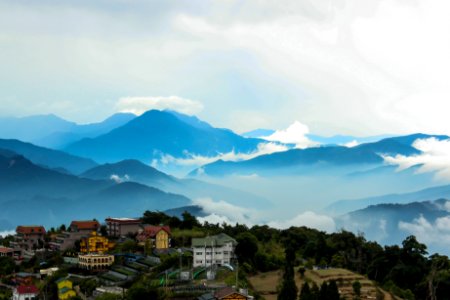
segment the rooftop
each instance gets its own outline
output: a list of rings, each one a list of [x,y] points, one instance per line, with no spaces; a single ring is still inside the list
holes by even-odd
[[[226,234],[222,233],[220,233],[220,234],[203,238],[193,238],[192,241],[192,246],[195,247],[216,246],[223,246],[226,244],[231,242],[233,245],[237,245],[237,241],[231,237]]]
[[[45,234],[45,228],[41,225],[25,225],[27,226],[22,225],[21,226],[17,226],[16,231],[17,233],[24,234],[38,233],[39,234]]]
[[[75,227],[79,230],[94,229],[96,229],[100,227],[100,225],[98,221],[94,220],[87,220],[85,221],[72,221],[70,227]]]
[[[36,286],[32,285],[28,286],[20,286],[16,289],[18,294],[39,294],[39,290]]]

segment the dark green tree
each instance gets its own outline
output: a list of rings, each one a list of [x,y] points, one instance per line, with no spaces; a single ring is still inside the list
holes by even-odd
[[[257,253],[258,249],[258,241],[254,235],[249,232],[245,232],[240,234],[235,238],[238,243],[235,250],[235,254],[236,254],[238,258],[240,263],[245,263],[245,262],[249,263],[253,265],[255,260],[255,254]]]
[[[330,300],[339,300],[340,298],[339,291],[336,282],[337,281],[331,280],[328,285],[327,290],[327,299]]]
[[[288,245],[285,250],[286,259],[285,264],[282,284],[277,299],[280,300],[293,300],[297,299],[297,295],[298,291],[297,287],[295,283],[294,274],[293,264],[295,260],[295,251],[292,245]]]
[[[361,283],[357,280],[352,283],[352,285],[353,291],[357,298],[359,299],[361,295]]]

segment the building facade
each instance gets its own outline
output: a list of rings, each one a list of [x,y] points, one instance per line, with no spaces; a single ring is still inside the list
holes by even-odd
[[[99,235],[95,232],[91,232],[91,236],[84,238],[81,239],[80,244],[80,251],[83,253],[102,253],[106,252],[110,250],[114,247],[114,244],[110,242],[107,238]]]
[[[223,233],[217,235],[204,238],[192,238],[193,260],[193,267],[206,267],[214,265],[219,265],[219,266],[232,263],[234,258],[235,258],[234,251],[237,244],[236,240]]]
[[[49,245],[52,250],[65,251],[75,246],[75,242],[85,237],[89,237],[92,232],[98,232],[100,227],[100,223],[94,219],[90,221],[72,221],[67,231],[57,235]]]
[[[78,263],[80,268],[88,270],[103,270],[107,268],[113,264],[114,262],[114,257],[113,255],[103,254],[94,254],[90,253],[92,254],[80,254],[78,257]]]
[[[69,299],[76,296],[76,292],[73,289],[73,285],[71,281],[65,278],[63,278],[56,281],[58,292],[58,299],[63,300]]]
[[[25,250],[32,250],[38,248],[42,248],[44,243],[44,239],[46,232],[45,228],[39,225],[37,226],[18,226],[16,229],[16,234],[13,242],[11,242],[11,247],[15,248],[19,248]]]
[[[108,236],[113,237],[124,237],[130,234],[137,234],[141,228],[141,219],[123,218],[107,218],[105,220],[107,228],[107,232]]]
[[[156,226],[148,225],[143,228],[143,230],[138,234],[137,239],[140,243],[144,243],[148,240],[151,240],[152,246],[158,250],[164,250],[170,248],[170,243],[171,231],[169,226]]]

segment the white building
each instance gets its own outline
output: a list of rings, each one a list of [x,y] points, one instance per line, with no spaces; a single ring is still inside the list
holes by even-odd
[[[231,264],[235,258],[234,253],[235,248],[237,244],[236,240],[225,234],[221,233],[221,234],[204,238],[192,238],[193,258],[193,266],[195,267],[217,265]]]

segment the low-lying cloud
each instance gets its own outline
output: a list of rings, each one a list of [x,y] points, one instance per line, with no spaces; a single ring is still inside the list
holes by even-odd
[[[290,149],[286,146],[281,144],[275,143],[260,143],[255,151],[249,153],[245,153],[235,152],[234,150],[227,153],[221,153],[215,156],[204,156],[186,153],[184,158],[177,158],[167,154],[162,155],[160,159],[156,159],[152,161],[152,166],[156,167],[160,165],[169,165],[171,164],[185,166],[200,166],[211,163],[220,159],[226,161],[241,161],[251,159],[261,155],[269,154],[277,152],[282,152]]]
[[[433,222],[428,221],[423,215],[419,215],[421,216],[415,219],[411,222],[399,222],[398,227],[401,230],[409,233],[416,236],[420,241],[428,245],[433,245],[439,248],[448,248],[450,245],[450,215],[448,216],[438,218]]]
[[[325,215],[321,215],[311,211],[306,212],[302,213],[291,219],[280,221],[272,221],[267,224],[271,227],[281,229],[285,229],[294,226],[298,227],[301,226],[305,226],[319,230],[329,232],[334,232],[336,229],[336,225],[334,221],[331,217]]]
[[[418,139],[413,143],[413,147],[421,151],[421,154],[410,156],[399,155],[393,156],[384,156],[385,162],[392,165],[398,165],[398,170],[400,171],[414,166],[421,165],[417,171],[419,173],[436,172],[436,178],[443,180],[450,181],[450,139],[443,140],[439,140],[435,138],[429,138],[427,139]]]
[[[179,97],[177,96],[172,96],[166,97],[159,96],[155,97],[126,97],[122,98],[117,102],[116,107],[120,112],[127,112],[135,114],[140,115],[149,110],[155,109],[158,110],[167,110],[165,109],[176,111],[183,114],[192,115],[196,114],[202,111],[204,107],[203,104],[198,101]]]
[[[130,177],[126,174],[123,176],[122,177],[116,174],[112,174],[110,177],[110,180],[112,180],[116,182],[116,183],[120,183],[125,182],[130,180]]]
[[[244,224],[248,226],[265,223],[272,228],[285,229],[294,226],[305,226],[328,232],[333,232],[337,229],[334,220],[330,217],[325,215],[321,215],[311,211],[304,212],[291,219],[285,220],[278,220],[277,216],[272,216],[272,220],[264,222],[262,220],[264,212],[246,208],[231,204],[225,201],[215,201],[209,198],[195,199],[192,204],[202,207],[207,216],[197,218],[201,222],[206,222],[217,224],[227,223],[228,224]]]
[[[306,135],[310,132],[308,126],[296,120],[295,122],[285,129],[276,131],[272,134],[268,136],[262,138],[269,141],[274,141],[283,143],[288,144],[295,144],[296,148],[302,149],[313,146],[316,146],[317,144],[309,139]]]

